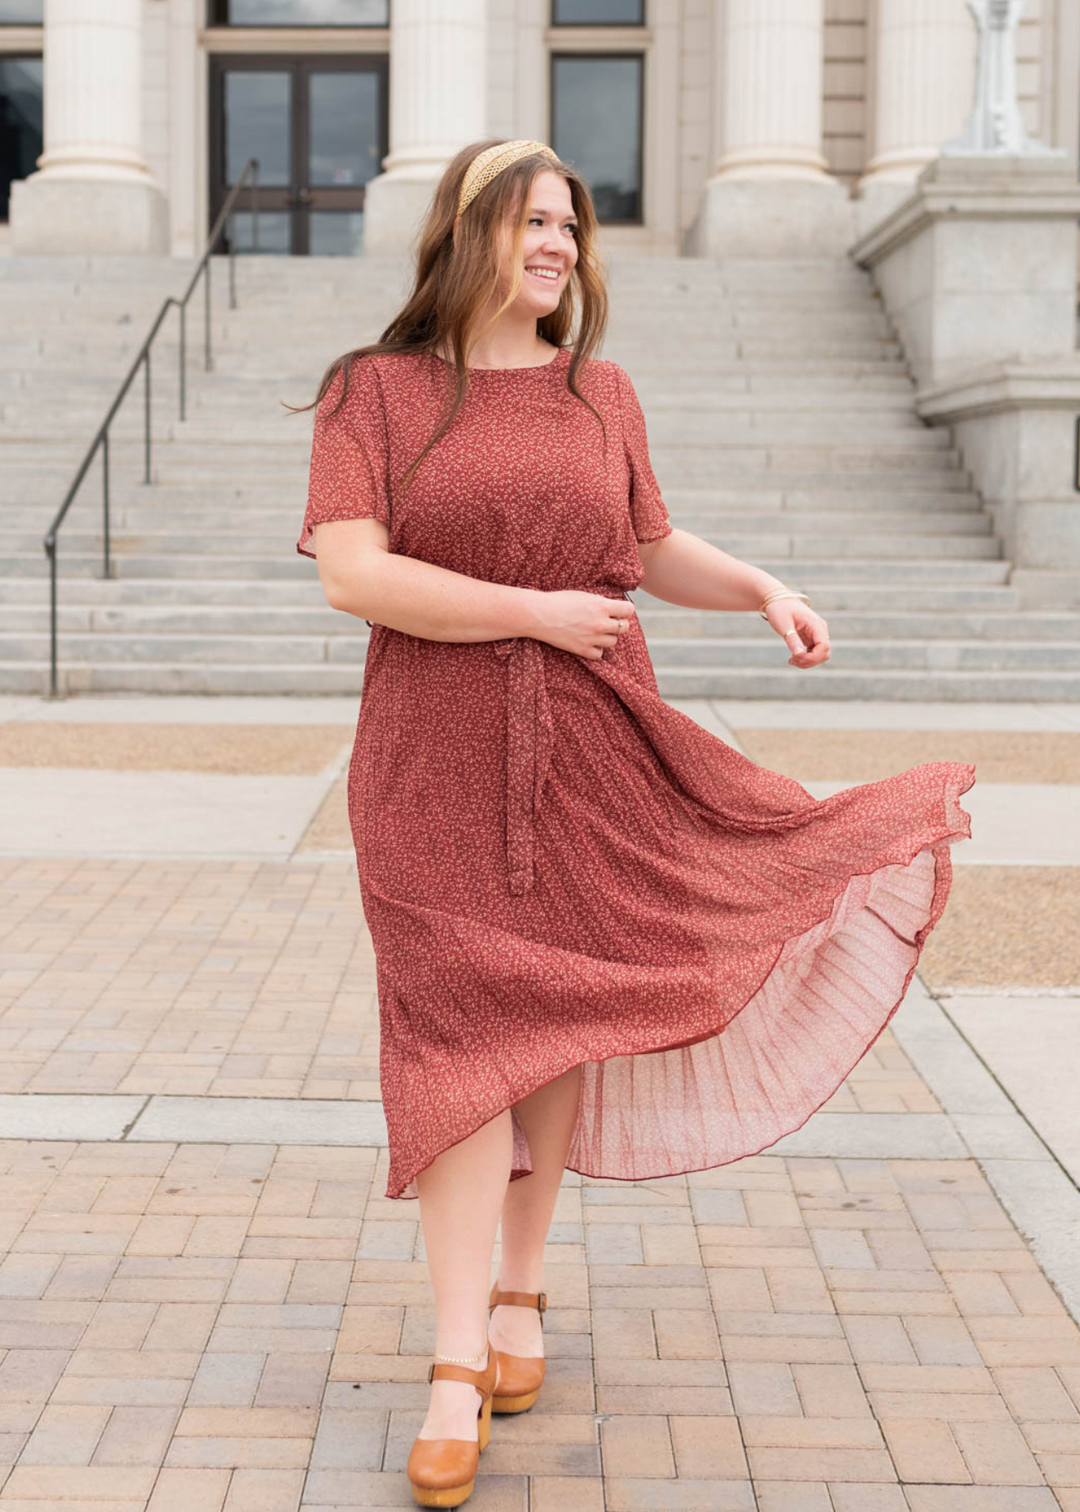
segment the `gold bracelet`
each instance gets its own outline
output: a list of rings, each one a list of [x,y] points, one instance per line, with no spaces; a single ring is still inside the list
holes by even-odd
[[[758,610],[760,617],[767,620],[767,616],[764,611],[770,602],[786,597],[793,597],[801,600],[809,607],[811,603],[810,598],[804,593],[787,589],[782,589],[769,594],[762,600]]]

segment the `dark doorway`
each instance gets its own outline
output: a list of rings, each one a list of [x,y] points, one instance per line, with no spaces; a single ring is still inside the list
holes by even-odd
[[[248,157],[259,160],[258,244],[255,248],[250,192],[241,194],[235,217],[236,251],[278,254],[356,255],[362,252],[365,183],[381,171],[381,161],[388,151],[388,56],[381,54],[344,56],[218,56],[211,59],[211,219],[215,216]]]

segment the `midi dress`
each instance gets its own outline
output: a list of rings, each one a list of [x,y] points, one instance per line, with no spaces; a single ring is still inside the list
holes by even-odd
[[[389,1146],[387,1198],[417,1197],[416,1176],[441,1153],[508,1108],[513,1126],[512,1181],[532,1171],[528,1142],[513,1105],[576,1064],[584,1068],[566,1168],[592,1177],[639,1180],[720,1166],[771,1146],[825,1103],[899,1008],[928,934],[942,914],[951,884],[950,845],[972,833],[960,796],[975,783],[973,764],[934,761],[818,799],[793,779],[756,763],[661,698],[644,634],[635,614],[615,645],[591,660],[526,635],[467,642],[432,640],[371,621],[347,792],[361,903],[375,953],[381,1089]],[[464,406],[405,486],[402,476],[442,421],[457,379],[452,365],[430,352],[375,353],[354,361],[344,406],[340,371],[315,411],[308,498],[297,550],[313,556],[312,528],[321,521],[375,516],[389,527],[389,549],[488,582],[627,597],[645,575],[637,544],[665,538],[673,527],[650,462],[644,416],[629,375],[613,360],[584,361],[576,380],[591,409],[569,389],[570,347],[544,365],[471,371]]]

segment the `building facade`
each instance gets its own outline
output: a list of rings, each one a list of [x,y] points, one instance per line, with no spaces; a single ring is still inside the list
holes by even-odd
[[[487,134],[547,140],[585,175],[595,197],[607,244],[649,254],[840,250],[881,213],[964,122],[973,94],[977,30],[964,0],[0,0],[0,214],[14,250],[141,250],[189,255],[202,245],[216,210],[247,157],[259,159],[259,251],[350,255],[401,250],[444,162],[464,142]],[[1080,9],[1075,0],[1027,0],[1017,34],[1020,98],[1028,131],[1075,156],[1080,137]],[[237,245],[251,248],[251,215],[236,222]]]

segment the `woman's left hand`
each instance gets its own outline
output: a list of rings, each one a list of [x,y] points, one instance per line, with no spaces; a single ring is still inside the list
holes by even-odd
[[[799,599],[777,599],[765,608],[765,614],[774,630],[783,637],[793,654],[789,658],[789,665],[806,668],[820,664],[830,657],[830,648],[827,625],[824,619]]]

